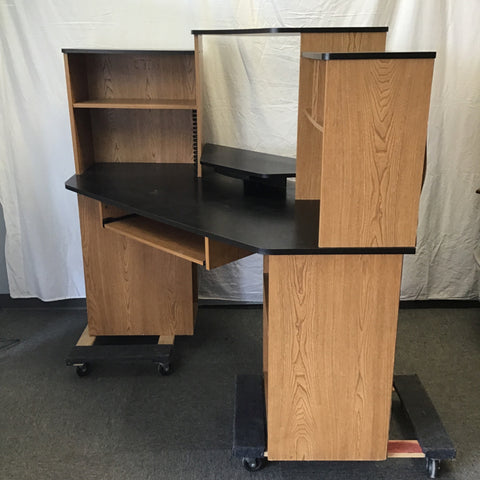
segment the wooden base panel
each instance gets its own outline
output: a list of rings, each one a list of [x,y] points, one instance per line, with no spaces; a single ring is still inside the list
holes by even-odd
[[[390,415],[394,354],[402,262],[402,255],[357,255],[305,256],[269,256],[268,305],[268,448],[270,460],[382,460],[386,458]]]

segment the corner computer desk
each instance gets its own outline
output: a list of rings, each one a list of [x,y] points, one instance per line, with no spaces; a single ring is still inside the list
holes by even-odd
[[[237,378],[234,451],[254,471],[265,456],[272,460],[384,460],[390,452],[388,439],[396,332],[403,254],[414,253],[434,53],[303,53],[300,80],[299,130],[297,160],[201,143],[201,33],[195,33],[196,52],[106,51],[64,50],[77,175],[66,181],[66,188],[78,194],[86,282],[89,337],[109,335],[157,335],[171,339],[176,335],[193,335],[196,309],[196,265],[214,268],[253,253],[264,254],[263,375]],[[420,445],[412,454],[426,456],[434,470],[437,461],[455,454],[436,416],[429,427],[418,430]],[[396,388],[413,421],[429,401],[416,377],[395,379]],[[348,33],[319,29],[320,40],[343,34],[347,47],[358,48],[365,32]],[[296,185],[286,179],[296,175]]]

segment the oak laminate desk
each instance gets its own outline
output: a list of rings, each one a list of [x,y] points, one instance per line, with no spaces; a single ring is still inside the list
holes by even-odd
[[[211,269],[255,252],[264,255],[264,372],[259,384],[266,417],[267,434],[264,444],[253,450],[241,445],[237,450],[253,468],[267,447],[269,460],[382,460],[387,456],[394,355],[403,253],[414,253],[434,53],[344,53],[366,46],[384,45],[385,31],[321,29],[317,32],[302,32],[297,161],[202,143],[201,129],[201,36],[223,32],[195,31],[196,52],[94,51],[64,50],[65,56],[77,174],[67,181],[66,187],[78,194],[87,294],[90,335],[159,335],[165,337],[193,334],[196,309],[196,264]],[[340,53],[308,54],[306,45],[338,45]],[[286,178],[297,175],[296,187]],[[441,458],[435,449],[430,458]]]

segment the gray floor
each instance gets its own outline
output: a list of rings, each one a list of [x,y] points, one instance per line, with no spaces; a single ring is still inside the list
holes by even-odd
[[[65,480],[110,479],[114,480],[183,479],[407,479],[426,478],[423,459],[393,459],[383,462],[272,462],[262,471],[252,474],[244,470],[237,459],[231,458],[234,375],[238,373],[256,373],[261,371],[261,309],[202,308],[199,312],[195,337],[179,337],[176,342],[175,373],[169,377],[159,377],[151,364],[96,364],[91,375],[81,378],[64,365],[64,358],[85,326],[86,314],[82,309],[0,309],[0,339],[19,338],[21,342],[9,348],[0,348],[0,480],[52,479]],[[443,466],[441,479],[480,479],[480,473],[480,374],[480,309],[401,309],[397,346],[396,373],[417,373],[433,400],[458,450],[458,460]],[[391,429],[396,436],[398,426],[394,424]]]

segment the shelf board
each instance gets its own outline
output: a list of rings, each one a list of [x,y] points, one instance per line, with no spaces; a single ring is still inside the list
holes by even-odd
[[[201,163],[203,165],[211,166],[216,170],[227,175],[240,178],[251,177],[267,178],[276,177],[295,177],[295,158],[274,155],[247,150],[211,144],[206,144],[202,152]]]
[[[204,265],[205,261],[205,242],[203,237],[180,229],[139,216],[134,216],[104,224],[106,229],[117,233],[138,241],[142,243],[200,265]]]
[[[189,99],[98,99],[94,100],[90,100],[73,103],[74,108],[103,109],[184,109],[188,110],[197,108],[195,100]]]

